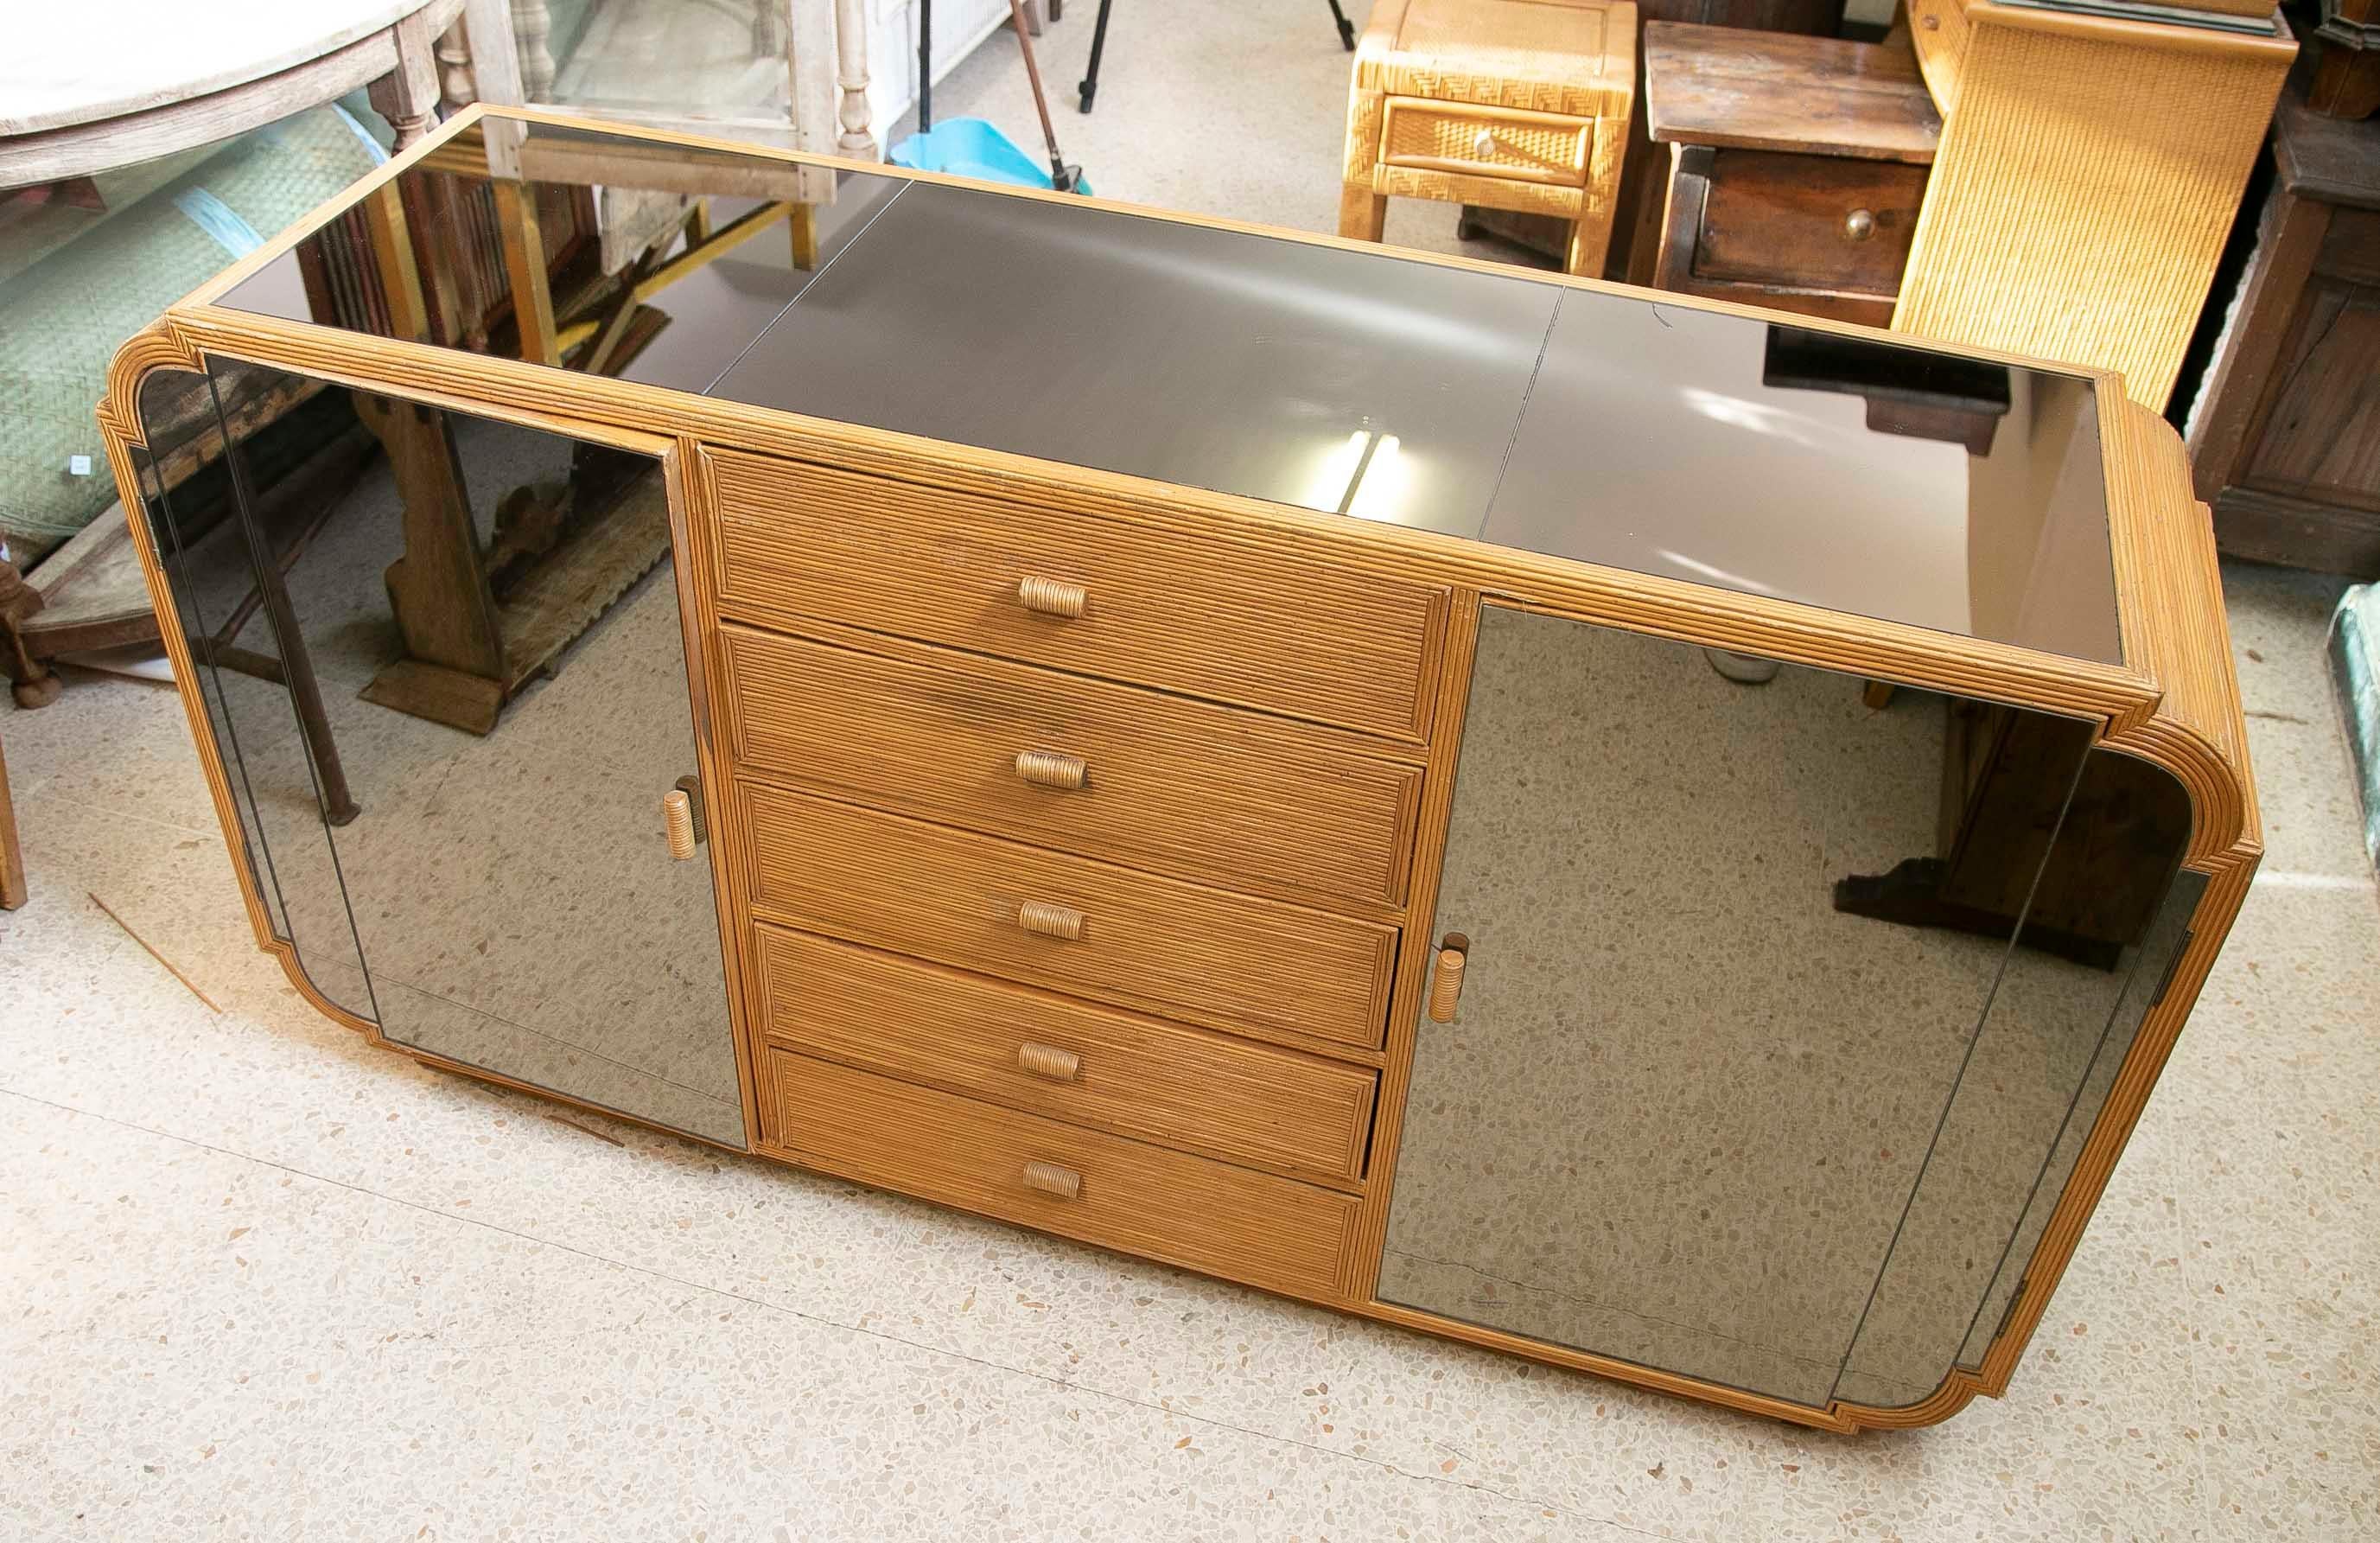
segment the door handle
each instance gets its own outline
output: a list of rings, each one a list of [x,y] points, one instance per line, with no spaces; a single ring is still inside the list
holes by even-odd
[[[1427,1014],[1431,1021],[1442,1024],[1451,1022],[1455,1015],[1463,985],[1467,955],[1463,949],[1447,945],[1437,952],[1436,966],[1427,999]]]
[[[695,857],[697,846],[707,840],[707,823],[698,776],[689,774],[681,778],[661,799],[667,842],[672,857],[682,862]]]

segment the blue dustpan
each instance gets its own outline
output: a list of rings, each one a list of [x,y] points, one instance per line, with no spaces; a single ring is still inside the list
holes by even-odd
[[[963,117],[941,122],[929,130],[906,139],[892,148],[890,160],[900,166],[1046,189],[1054,187],[1049,170],[991,124],[979,118]],[[1092,189],[1080,178],[1073,191],[1087,195]]]

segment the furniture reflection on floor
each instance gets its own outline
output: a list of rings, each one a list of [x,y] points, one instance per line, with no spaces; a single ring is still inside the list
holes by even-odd
[[[2238,556],[2367,577],[2380,577],[2380,120],[2350,121],[2312,111],[2302,70],[2280,101],[2272,138],[2275,173],[2237,306],[2192,410],[2189,441],[2198,496],[2213,505],[2217,546]]]
[[[1636,77],[1636,8],[1624,0],[1384,0],[1375,7],[1356,49],[1350,91],[1338,234],[1363,240],[1380,240],[1389,197],[1416,197],[1550,216],[1569,223],[1571,233],[1562,265],[1571,274],[1600,274],[1611,237]]]
[[[1660,288],[1881,326],[1890,322],[1940,129],[1939,119],[1907,48],[1655,21],[1645,28],[1645,112],[1651,138],[1668,155],[1668,196],[1648,208],[1658,228],[1652,284]]]
[[[846,166],[816,272],[722,258],[650,297],[670,322],[619,374],[550,365],[508,327],[443,334],[309,288],[334,225],[273,246],[128,346],[105,409],[110,453],[162,589],[179,683],[257,936],[322,1012],[405,1054],[785,1162],[1465,1342],[1833,1429],[1931,1424],[2012,1375],[2246,891],[2260,848],[2214,561],[2179,440],[2112,378],[1333,241]],[[390,572],[458,614],[482,598],[470,565],[420,565],[406,452],[324,516],[272,628],[252,615],[229,646],[303,645],[350,770],[358,817],[328,823],[295,694],[193,647],[277,548],[185,541],[176,502],[140,495],[155,403],[194,376],[218,393],[321,378],[378,397],[474,485],[536,489],[600,468],[666,519],[664,562],[586,625],[558,676],[527,683],[479,735],[379,706]],[[350,203],[409,211],[437,179],[512,156],[526,202],[603,185],[723,198],[787,174],[780,157],[486,113],[453,127]],[[271,499],[280,479],[235,444],[243,498]],[[443,241],[417,247],[433,293],[465,255]]]

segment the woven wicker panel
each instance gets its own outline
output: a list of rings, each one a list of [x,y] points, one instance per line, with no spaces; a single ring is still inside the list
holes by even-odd
[[[1585,178],[1587,151],[1593,140],[1593,122],[1566,122],[1466,115],[1461,109],[1441,109],[1402,99],[1388,103],[1381,158],[1389,163],[1474,171],[1491,176],[1509,171],[1536,180],[1579,183]],[[1483,133],[1489,148],[1482,154]]]
[[[1636,14],[1630,0],[1379,0],[1359,46],[1354,79],[1355,89],[1451,102],[1471,102],[1583,117],[1624,115],[1633,95]]]
[[[1973,33],[1960,71],[1959,105],[1947,121],[1893,319],[1895,330],[2121,371],[2135,401],[2163,408],[2294,49],[2268,43],[2216,42],[2212,33],[2175,30],[2170,43],[2147,30],[2111,25],[2098,36],[2073,23],[2056,30],[2008,23],[1985,5],[1969,9]]]

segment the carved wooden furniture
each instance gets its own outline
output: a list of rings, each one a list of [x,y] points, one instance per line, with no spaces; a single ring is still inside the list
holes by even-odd
[[[1644,29],[1645,105],[1651,139],[1668,153],[1668,200],[1650,212],[1659,230],[1652,283],[1661,288],[1882,326],[1890,321],[1941,125],[1907,48],[1655,21]]]
[[[2161,410],[2169,395],[2297,44],[2278,12],[2259,0],[2200,4],[2193,22],[2150,20],[1996,0],[1910,0],[1910,36],[1945,125],[1891,325],[1899,332],[2010,349],[2119,371],[2134,400]]]
[[[1626,0],[1389,0],[1376,6],[1356,48],[1350,91],[1339,230],[1343,237],[1378,241],[1389,196],[1416,197],[1554,216],[1572,224],[1564,270],[1573,274],[1600,273],[1611,233],[1634,91],[1636,10]]]
[[[2322,0],[2320,20],[2315,29],[2316,67],[2305,91],[2307,105],[2317,115],[2360,120],[2380,110],[2380,5],[2374,0]]]
[[[2192,411],[2189,442],[2198,494],[2214,507],[2218,547],[2241,556],[2365,577],[2380,577],[2380,120],[2349,121],[2312,112],[2299,82],[2282,96],[2272,140],[2276,171],[2239,302]]]
[[[820,165],[841,183],[819,270],[722,263],[655,298],[672,324],[616,378],[313,311],[297,231],[172,311],[123,352],[103,416],[257,936],[326,1014],[407,1054],[768,1157],[1453,1338],[1831,1428],[1926,1424],[2007,1383],[2245,892],[2260,846],[2211,544],[2177,438],[2109,377],[1709,303],[907,173]],[[666,508],[671,550],[486,736],[459,735],[357,697],[393,646],[372,586],[401,538],[388,484],[362,480],[288,571],[291,607],[235,642],[311,650],[363,812],[329,827],[286,694],[194,660],[188,645],[245,577],[182,546],[176,502],[149,478],[148,401],[186,378],[327,378],[443,423],[465,468],[607,465]],[[787,164],[776,155],[488,109],[356,189],[360,206],[474,154],[552,185],[731,186]],[[236,443],[227,453],[257,497],[273,479]]]

